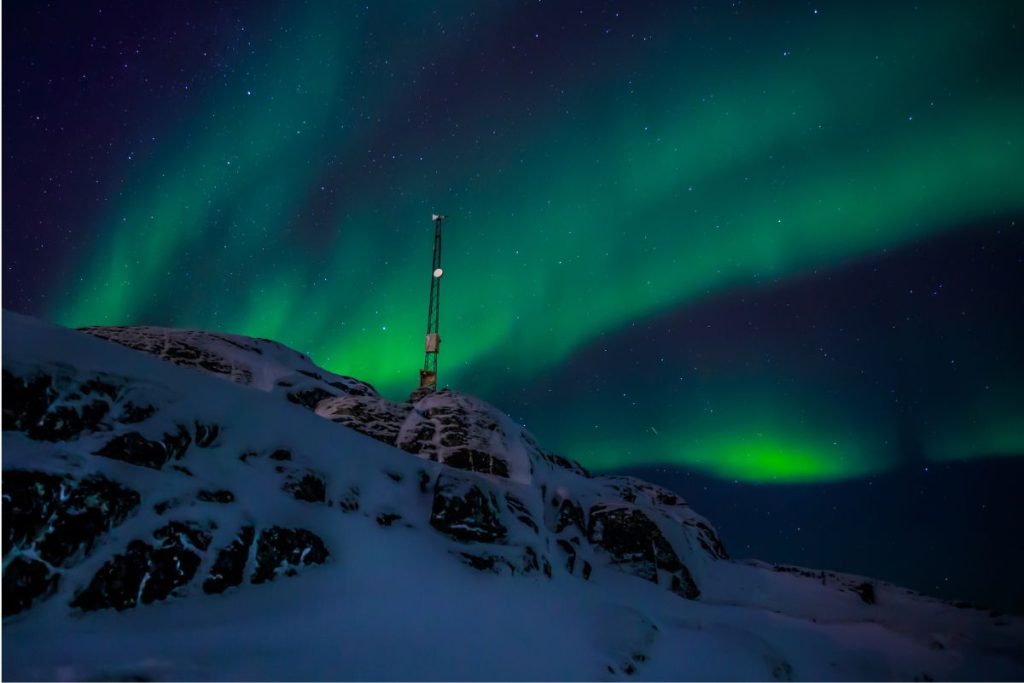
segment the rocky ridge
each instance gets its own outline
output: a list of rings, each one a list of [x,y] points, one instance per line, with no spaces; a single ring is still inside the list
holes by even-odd
[[[81,332],[235,383],[264,391],[441,467],[417,471],[414,495],[428,501],[429,516],[414,521],[453,541],[452,555],[472,568],[504,574],[565,573],[588,581],[595,565],[629,573],[691,600],[701,592],[684,559],[705,563],[728,557],[714,529],[674,494],[649,483],[622,477],[594,478],[576,462],[542,450],[528,432],[482,400],[444,389],[405,403],[383,399],[369,384],[318,369],[305,356],[272,342],[225,335],[147,327],[88,327]],[[224,456],[220,436],[228,427],[201,415],[183,419],[179,405],[161,389],[129,377],[83,371],[71,365],[27,366],[11,361],[3,369],[4,430],[92,458],[104,458],[174,476],[194,478],[197,460]],[[232,505],[237,495],[228,487],[211,492],[200,487],[189,500],[146,501],[162,525],[117,549],[84,584],[73,588],[69,606],[80,610],[125,609],[188,594],[189,585],[211,594],[240,584],[246,574],[252,584],[296,574],[303,565],[324,563],[331,554],[317,534],[303,528],[236,526],[220,548],[212,542],[216,521],[178,515],[175,508],[203,504]],[[52,595],[69,570],[88,557],[102,538],[143,505],[142,494],[105,473],[79,478],[28,469],[5,470],[5,556],[16,556],[4,574],[5,616],[15,614]],[[334,505],[350,513],[362,510],[358,488],[333,498],[327,476],[282,449],[253,446],[235,454],[236,468],[263,468],[282,494],[309,504]],[[364,511],[384,527],[407,519],[401,513]],[[384,474],[399,485],[404,475],[389,471]]]
[[[573,460],[544,450],[526,430],[483,400],[448,390],[389,402],[364,382],[323,371],[305,356],[273,342],[228,335],[147,327],[92,327],[75,334],[5,312],[3,386],[4,619],[15,625],[38,614],[73,615],[126,612],[163,603],[186,604],[241,592],[256,598],[266,586],[372,557],[370,547],[414,545],[453,575],[503,576],[499,581],[540,581],[587,592],[589,585],[651,586],[680,609],[743,604],[761,614],[787,613],[815,624],[831,610],[878,622],[910,638],[923,628],[958,631],[966,618],[975,637],[957,642],[975,647],[978,632],[995,639],[994,656],[1010,672],[1021,662],[1005,654],[1020,642],[1020,624],[971,610],[967,612],[864,577],[731,560],[713,527],[673,492],[635,478],[594,476]],[[651,659],[660,626],[643,614],[631,629],[630,652],[604,666],[611,677],[656,675]],[[790,660],[778,653],[760,659],[775,678],[797,678]],[[893,671],[931,676],[941,665],[915,672],[913,663]],[[948,645],[948,636],[923,636]]]

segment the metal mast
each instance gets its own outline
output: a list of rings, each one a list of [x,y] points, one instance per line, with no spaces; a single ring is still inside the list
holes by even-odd
[[[425,347],[424,367],[420,372],[420,387],[435,390],[437,381],[437,357],[441,340],[439,334],[439,305],[441,277],[443,273],[441,265],[441,245],[442,223],[447,216],[436,214],[432,215],[435,226],[432,266]]]

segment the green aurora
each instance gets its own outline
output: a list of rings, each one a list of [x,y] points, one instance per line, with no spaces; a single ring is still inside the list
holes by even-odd
[[[507,35],[513,12],[479,15],[453,4],[439,16],[417,5],[358,14],[327,3],[249,31],[259,49],[239,58],[226,82],[207,83],[187,112],[155,113],[140,125],[154,140],[112,173],[107,201],[87,218],[97,232],[75,273],[52,297],[51,318],[65,325],[144,323],[220,330],[280,340],[336,372],[363,378],[395,398],[409,391],[421,361],[433,209],[447,212],[440,379],[503,405],[503,386],[529,386],[605,337],[667,312],[849,266],[983,219],[1024,212],[1024,91],[1019,66],[1019,11],[987,4],[944,3],[922,10],[883,4],[868,14],[859,7],[779,10],[776,31],[726,16],[696,25],[681,8],[673,17],[636,17],[631,28],[554,44],[528,33]],[[659,406],[657,378],[649,380],[643,416],[610,416],[601,396],[581,398],[564,385],[554,404],[574,406],[558,422],[530,419],[538,437],[597,469],[640,463],[680,463],[723,478],[784,482],[834,480],[868,475],[897,465],[893,419],[869,397],[799,370],[800,360],[759,370],[755,348],[735,366],[723,361],[686,384],[686,398]],[[1024,453],[1022,374],[994,374],[996,398],[966,393],[922,446],[930,459]],[[406,44],[390,46],[376,39],[393,22],[447,26],[442,42],[426,29]]]

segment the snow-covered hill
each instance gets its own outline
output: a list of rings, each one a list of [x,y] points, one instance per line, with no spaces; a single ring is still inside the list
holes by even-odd
[[[401,403],[384,400],[366,383],[325,372],[302,355],[267,340],[157,328],[91,328],[75,332],[6,312],[3,319],[3,677],[10,679],[418,679],[617,680],[640,679],[927,679],[1024,677],[1024,623],[935,600],[867,578],[729,559],[713,527],[674,493],[634,478],[592,476],[574,461],[543,450],[526,431],[498,410],[470,396],[444,390]]]

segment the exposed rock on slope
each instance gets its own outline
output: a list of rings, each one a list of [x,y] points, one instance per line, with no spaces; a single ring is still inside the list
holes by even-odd
[[[4,675],[19,678],[470,678],[860,678],[971,675],[1002,677],[1020,674],[1021,624],[959,609],[862,577],[731,561],[712,526],[673,492],[629,477],[593,477],[574,461],[542,450],[524,429],[484,402],[449,390],[397,402],[382,399],[368,384],[322,371],[300,354],[267,340],[156,328],[87,328],[84,335],[4,313]],[[261,668],[228,643],[240,635],[286,668]],[[195,634],[172,646],[157,636],[164,618]],[[407,644],[399,657],[384,656],[394,642]]]
[[[420,469],[411,497],[424,499],[422,522],[454,543],[484,543],[493,547],[474,554],[453,546],[451,553],[478,569],[524,573],[563,565],[585,580],[596,563],[636,576],[691,599],[700,594],[693,577],[654,520],[671,525],[687,544],[682,554],[723,559],[722,546],[710,526],[673,494],[646,483],[627,480],[591,480],[583,468],[564,458],[543,452],[527,432],[490,406],[474,398],[445,390],[405,404],[385,400],[364,383],[330,374],[312,366],[306,357],[264,340],[155,328],[93,328],[84,332],[232,382],[268,392],[445,468]],[[233,427],[190,409],[188,398],[129,376],[81,371],[72,365],[25,365],[14,360],[4,368],[4,428],[31,440],[62,444],[61,451],[108,459],[176,477],[192,477],[214,460],[225,470],[254,470],[293,500],[359,509],[358,495],[328,496],[332,482],[314,466],[315,457],[294,458],[291,450],[263,445]],[[230,530],[230,540],[209,559],[215,520],[177,514],[182,505],[234,501],[240,494],[227,483],[216,495],[200,487],[185,500],[149,501],[158,529],[116,548],[67,604],[80,610],[124,609],[187,594],[189,586],[201,584],[213,592],[240,583],[239,575],[249,571],[251,583],[260,583],[305,564],[324,562],[330,554],[320,538],[308,530],[273,527],[255,533],[255,557],[247,571],[241,552],[252,527],[242,522]],[[24,558],[11,574],[19,583],[11,609],[18,612],[50,594],[75,564],[88,556],[98,538],[121,523],[140,503],[140,493],[107,474],[94,474],[72,487],[70,477],[14,468],[5,475],[5,505],[12,500],[10,538],[4,550]],[[333,391],[318,402],[294,401],[296,376],[304,378],[304,392]],[[375,515],[381,526],[416,517],[387,510]],[[72,562],[70,547],[54,555],[55,536],[78,550]],[[398,484],[405,476],[390,469],[383,473]],[[515,496],[501,481],[526,487]],[[233,456],[224,452],[238,442],[245,445]],[[720,552],[706,552],[705,536]],[[212,562],[216,568],[201,576],[200,568]],[[86,495],[86,508],[75,502]],[[547,508],[559,510],[555,520]]]
[[[302,404],[316,403],[324,397],[342,394],[356,396],[376,396],[377,392],[369,385],[353,378],[333,374],[318,367],[306,356],[274,341],[217,333],[146,326],[118,327],[112,325],[81,328],[83,332],[156,356],[180,366],[197,369],[263,390],[284,390],[291,401]]]

